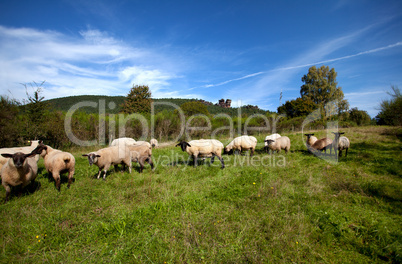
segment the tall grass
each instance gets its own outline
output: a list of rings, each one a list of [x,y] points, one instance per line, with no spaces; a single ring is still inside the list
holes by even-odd
[[[0,205],[0,263],[41,263],[45,262],[58,263],[244,263],[351,263],[401,263],[402,242],[401,144],[400,139],[401,129],[370,127],[344,129],[352,144],[347,157],[341,158],[338,163],[330,163],[307,152],[303,144],[304,136],[300,133],[288,134],[292,144],[291,153],[269,156],[259,149],[254,157],[244,156],[225,156],[226,169],[221,170],[219,162],[200,161],[199,167],[194,168],[186,153],[172,146],[156,149],[152,153],[157,170],[151,171],[148,165],[141,175],[136,169],[131,173],[110,170],[105,181],[94,179],[98,167],[91,167],[81,155],[96,148],[72,149],[77,161],[75,179],[70,189],[66,189],[66,177],[59,194],[43,168],[43,160],[39,164],[40,171],[37,181],[40,185],[39,189],[21,196],[14,195],[8,203]],[[1,188],[0,199],[4,199],[5,191]],[[320,137],[325,135],[324,131],[315,133]],[[259,135],[258,140],[262,142],[264,135]]]

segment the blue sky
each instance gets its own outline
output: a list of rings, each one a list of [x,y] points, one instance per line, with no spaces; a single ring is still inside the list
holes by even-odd
[[[300,96],[301,79],[312,65],[326,65],[338,72],[337,80],[351,106],[367,111],[373,117],[377,114],[379,102],[388,98],[386,93],[393,84],[402,88],[402,1],[365,1],[361,0],[319,1],[162,1],[106,0],[94,1],[82,0],[50,1],[0,0],[0,94],[21,100],[26,98],[24,83],[46,81],[43,92],[46,99],[75,95],[91,94],[98,95],[127,95],[133,84],[149,85],[154,98],[200,98],[216,103],[221,98],[231,98],[234,106],[251,104],[267,110],[276,111],[281,90],[283,94],[282,103]]]

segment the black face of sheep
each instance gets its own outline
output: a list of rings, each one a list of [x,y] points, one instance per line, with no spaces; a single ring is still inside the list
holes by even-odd
[[[88,154],[84,154],[81,156],[87,157],[89,162],[89,164],[90,166],[94,164],[96,162],[96,158],[98,157],[102,157],[99,155],[94,153],[90,153]]]
[[[6,158],[11,158],[13,161],[14,165],[17,169],[23,167],[24,161],[25,163],[26,158],[31,157],[37,154],[33,153],[25,154],[21,152],[16,152],[18,153],[10,154],[6,153],[2,154],[1,155]]]
[[[223,153],[229,155],[233,154],[234,150],[232,149],[228,151],[225,149],[227,148],[225,148]]]
[[[47,150],[47,146],[45,145],[41,142],[40,142],[38,146],[30,153],[33,154],[37,154],[41,155],[44,150]]]
[[[274,142],[276,141],[270,139],[263,141],[267,143],[267,146],[265,147],[267,147]]]
[[[307,135],[307,139],[308,139],[315,134],[305,134],[306,137]]]
[[[184,141],[182,141],[180,142],[176,145],[177,146],[175,147],[180,146],[183,152],[187,150],[186,149],[187,146],[190,147],[192,146],[188,143]]]

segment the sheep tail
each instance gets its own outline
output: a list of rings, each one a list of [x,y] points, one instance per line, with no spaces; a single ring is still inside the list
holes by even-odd
[[[63,160],[66,164],[70,162],[71,158],[70,156],[66,155],[63,159]]]

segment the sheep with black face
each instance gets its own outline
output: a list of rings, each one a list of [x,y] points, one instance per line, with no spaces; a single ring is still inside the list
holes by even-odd
[[[193,140],[189,142],[182,141],[175,146],[180,146],[183,152],[187,152],[189,155],[193,157],[194,161],[194,167],[197,167],[197,158],[211,158],[211,161],[213,164],[215,156],[221,161],[222,169],[225,167],[224,162],[222,156],[222,151],[224,147],[220,141],[213,139],[202,139],[198,140]]]

